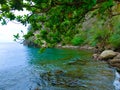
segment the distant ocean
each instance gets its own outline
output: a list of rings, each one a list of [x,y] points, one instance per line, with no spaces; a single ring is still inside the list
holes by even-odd
[[[25,64],[27,59],[26,58],[27,54],[26,50],[27,52],[27,47],[23,46],[22,44],[11,42],[3,42],[5,43],[0,43],[0,69],[11,68],[16,66],[23,65]]]
[[[36,81],[36,77],[39,78],[39,72],[36,72],[32,65],[29,64],[29,61],[32,55],[33,54],[29,54],[33,52],[28,53],[31,49],[18,43],[0,43],[0,90],[30,90],[30,88],[33,88],[37,86],[37,83],[32,81]],[[38,54],[36,53],[38,52],[34,53],[34,54]]]

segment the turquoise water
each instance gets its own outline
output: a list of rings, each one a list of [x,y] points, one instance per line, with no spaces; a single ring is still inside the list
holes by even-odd
[[[114,90],[113,82],[114,80],[114,70],[108,67],[108,65],[104,62],[96,61],[94,61],[89,57],[93,54],[89,51],[84,51],[68,49],[56,49],[50,48],[52,49],[46,49],[44,53],[40,53],[39,50],[39,48],[33,48],[27,47],[17,43],[0,43],[0,90]],[[72,78],[73,79],[80,79],[78,80],[82,82],[82,85],[78,87],[71,87],[60,85],[52,86],[49,81],[46,80],[39,76],[43,73],[47,71],[54,71],[56,70],[62,70],[66,72],[66,76],[68,76]],[[81,61],[74,64],[73,60],[74,61],[78,59],[82,60]],[[84,87],[81,86],[83,85]]]

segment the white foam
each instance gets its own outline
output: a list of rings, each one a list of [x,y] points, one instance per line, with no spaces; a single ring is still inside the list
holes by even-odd
[[[115,90],[120,90],[120,72],[119,74],[116,70],[115,75],[115,79],[113,83],[114,87],[115,85]]]

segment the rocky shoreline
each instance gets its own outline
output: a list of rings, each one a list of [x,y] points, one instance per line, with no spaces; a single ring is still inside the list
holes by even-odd
[[[115,74],[115,79],[113,85],[115,86],[115,90],[120,90],[120,52],[116,52],[112,50],[104,50],[102,53],[98,54],[93,54],[93,58],[96,60],[103,60],[107,62],[110,66],[112,66],[113,69],[114,67],[116,71]]]
[[[105,61],[110,65],[118,70],[120,70],[120,53],[118,52],[116,52],[112,50],[105,50],[101,52],[102,51],[95,48],[96,47],[91,47],[87,45],[83,46],[79,46],[67,45],[63,46],[60,44],[56,45],[56,48],[65,48],[74,49],[85,50],[89,50],[94,52],[93,56],[92,56],[94,60],[104,60]],[[32,47],[41,47],[36,44],[32,42],[34,41],[26,40],[23,42],[23,46],[24,45]]]
[[[102,51],[102,52],[98,50],[94,47],[86,46],[88,45],[84,46],[71,46],[67,45],[65,46],[60,46],[60,48],[66,48],[75,49],[86,50],[90,50],[94,52],[93,56],[92,56],[94,60],[100,60],[105,61],[111,66],[114,68],[115,68],[120,71],[120,52],[118,52],[111,50],[106,50]]]
[[[93,54],[93,58],[96,60],[101,60],[106,61],[109,65],[113,67],[118,71],[120,71],[120,53],[118,52],[116,52],[112,50],[104,50],[102,53],[98,54]]]
[[[44,80],[48,82],[51,86],[55,86],[70,87],[77,87],[86,88],[84,81],[82,84],[81,81],[79,78],[80,77],[71,78],[71,74],[69,77],[67,74],[68,73],[63,70],[56,70],[54,71],[46,71],[46,72],[41,74],[40,77]],[[91,56],[95,61],[97,60],[101,60],[107,62],[108,64],[109,65],[116,69],[118,73],[120,70],[120,53],[118,52],[116,52],[112,50],[106,50],[102,51],[102,52],[94,47],[91,47],[87,45],[83,46],[77,46],[67,45],[63,46],[59,44],[59,45],[56,46],[56,48],[67,48],[71,49],[84,50],[88,50],[93,52],[94,53],[93,56]],[[81,64],[81,60],[76,59],[78,60],[68,62],[67,65],[76,65],[76,62],[79,66]],[[36,45],[35,46],[36,48]]]
[[[110,50],[110,49],[102,51],[102,52],[94,47],[84,46],[83,47],[77,46],[64,46],[61,48],[67,48],[78,49],[82,50],[80,49],[86,50],[90,50],[94,52],[93,56],[92,56],[94,60],[98,60],[107,62],[109,66],[115,69],[116,70],[115,75],[115,80],[113,84],[115,86],[115,90],[120,90],[120,52],[117,52],[113,50]]]
[[[77,46],[68,45],[64,46],[59,46],[59,48],[66,48],[75,49],[86,50],[90,50],[94,52],[93,56],[92,56],[94,60],[100,60],[105,61],[111,66],[119,71],[120,71],[120,52],[117,52],[113,50],[110,50],[110,49],[102,51],[102,52],[94,47],[91,47],[87,45],[83,46]]]

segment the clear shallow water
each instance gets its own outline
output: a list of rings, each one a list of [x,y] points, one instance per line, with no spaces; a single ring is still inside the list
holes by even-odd
[[[114,90],[113,82],[114,80],[114,73],[113,69],[109,68],[107,64],[105,62],[95,61],[91,60],[90,57],[92,53],[84,51],[77,50],[63,49],[48,49],[43,53],[39,53],[39,49],[37,48],[30,48],[19,44],[13,43],[0,43],[0,90],[38,90],[36,89],[40,88],[40,90]],[[76,79],[79,79],[85,87],[81,87],[53,86],[49,85],[48,81],[44,80],[40,77],[40,74],[47,71],[54,71],[58,69],[63,70],[67,73],[66,75],[72,78],[80,77]],[[77,59],[81,59],[81,62],[77,62],[74,64],[70,62],[72,62]]]

